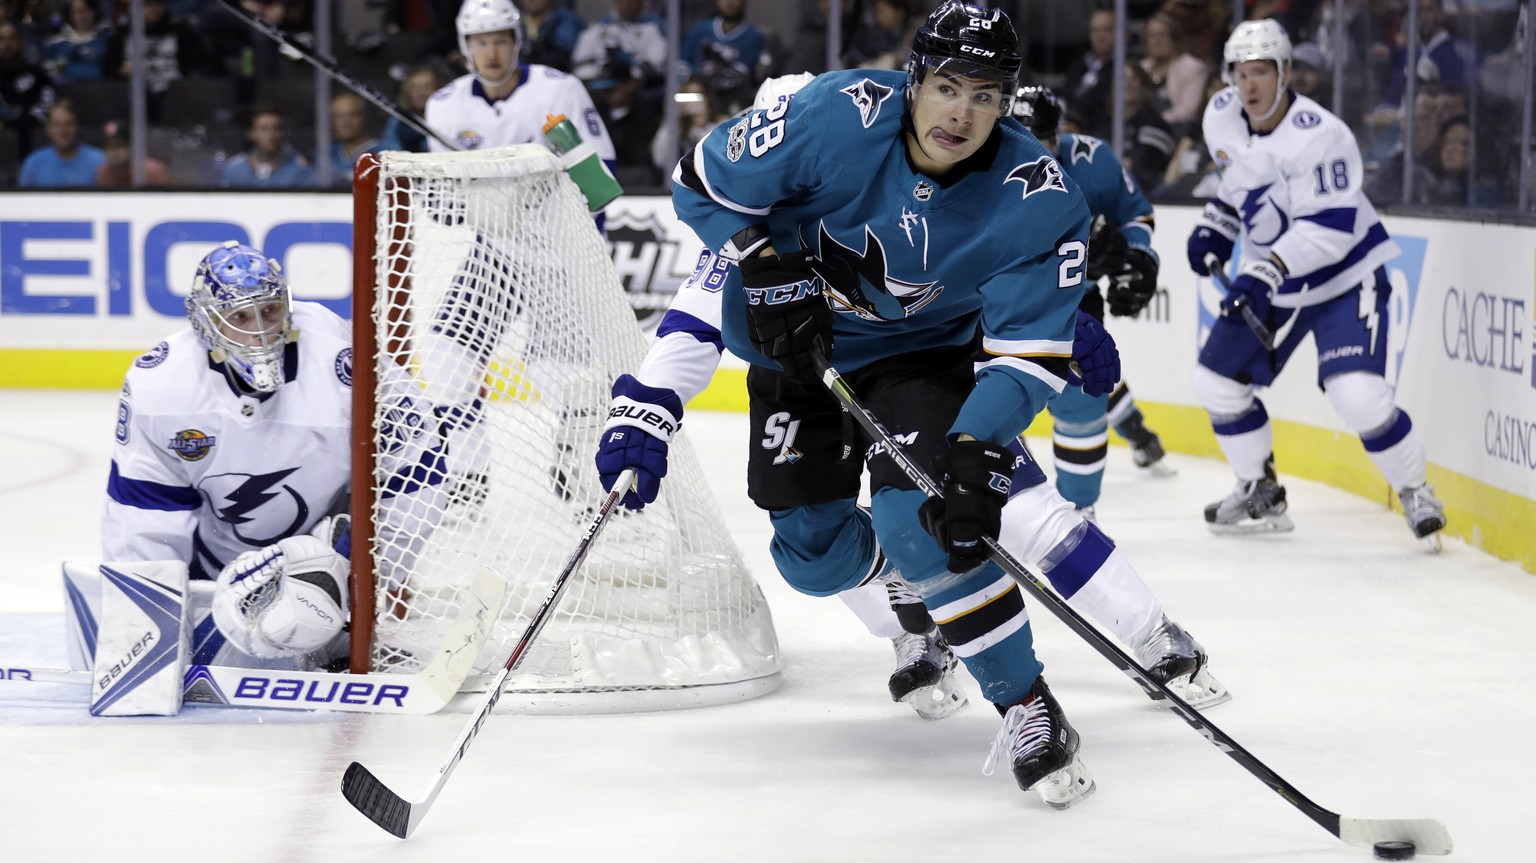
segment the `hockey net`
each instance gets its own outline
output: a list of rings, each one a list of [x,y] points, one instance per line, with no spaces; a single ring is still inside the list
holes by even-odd
[[[360,161],[354,176],[354,235],[353,671],[414,672],[433,657],[464,608],[475,574],[488,569],[506,584],[506,599],[466,688],[489,686],[592,518],[603,494],[592,462],[613,378],[639,367],[646,343],[580,193],[546,150],[527,146],[446,154],[385,153]],[[734,547],[685,434],[673,440],[662,496],[639,513],[620,509],[611,517],[500,702],[517,710],[572,711],[656,709],[735,700],[770,690],[778,681],[778,650],[768,607]]]

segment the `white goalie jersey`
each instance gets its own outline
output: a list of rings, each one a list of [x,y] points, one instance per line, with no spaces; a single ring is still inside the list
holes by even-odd
[[[1216,197],[1236,210],[1243,224],[1242,263],[1276,257],[1285,264],[1289,275],[1272,300],[1277,308],[1320,304],[1350,290],[1399,253],[1364,192],[1363,164],[1355,136],[1343,122],[1308,97],[1296,95],[1278,127],[1266,134],[1254,134],[1249,127],[1234,87],[1217,92],[1207,107],[1202,124],[1207,146],[1221,174]]]
[[[261,549],[285,537],[307,532],[341,500],[349,485],[352,354],[348,324],[316,303],[293,303],[293,322],[301,337],[286,347],[283,387],[267,396],[239,391],[189,328],[180,332],[137,359],[126,377],[119,405],[102,531],[103,560],[180,560],[188,563],[193,578],[214,578],[225,565],[243,552]]]

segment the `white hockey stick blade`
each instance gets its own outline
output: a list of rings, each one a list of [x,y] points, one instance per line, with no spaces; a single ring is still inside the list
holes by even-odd
[[[1450,855],[1453,847],[1452,839],[1446,827],[1436,819],[1369,819],[1340,817],[1339,838],[1348,844],[1370,849],[1375,843],[1385,841],[1408,841],[1414,843],[1418,854],[1441,856]]]
[[[185,703],[220,707],[406,714],[426,714],[441,711],[457,696],[493,626],[505,594],[505,584],[488,570],[482,570],[472,585],[466,611],[447,632],[435,657],[418,672],[409,674],[370,673],[357,674],[241,668],[237,666],[191,665],[183,675]],[[0,663],[0,680],[91,685],[92,672]]]

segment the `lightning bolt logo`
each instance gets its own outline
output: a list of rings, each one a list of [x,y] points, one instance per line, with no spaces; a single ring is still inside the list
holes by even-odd
[[[233,489],[224,493],[221,498],[228,505],[214,507],[218,518],[231,526],[235,534],[242,542],[258,547],[269,545],[286,536],[294,535],[300,532],[309,515],[309,509],[302,496],[289,485],[272,490],[299,468],[290,468],[269,474],[257,475],[228,474],[209,478],[235,484]],[[239,526],[251,523],[262,516],[256,512],[285,493],[292,499],[295,517],[288,526],[269,538],[254,538],[243,535]],[[215,495],[209,494],[210,501],[215,501]]]
[[[1366,328],[1370,334],[1369,348],[1368,352],[1371,357],[1375,355],[1379,340],[1379,314],[1377,310],[1377,296],[1376,282],[1373,278],[1364,280],[1359,295],[1359,319],[1365,322]]]

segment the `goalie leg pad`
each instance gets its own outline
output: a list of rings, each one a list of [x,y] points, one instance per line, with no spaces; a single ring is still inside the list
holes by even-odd
[[[182,675],[189,649],[186,598],[188,571],[185,563],[178,561],[105,563],[100,566],[100,602],[93,662],[91,714],[100,716],[175,715],[182,705]],[[69,569],[86,566],[78,563],[65,563],[67,584]]]

